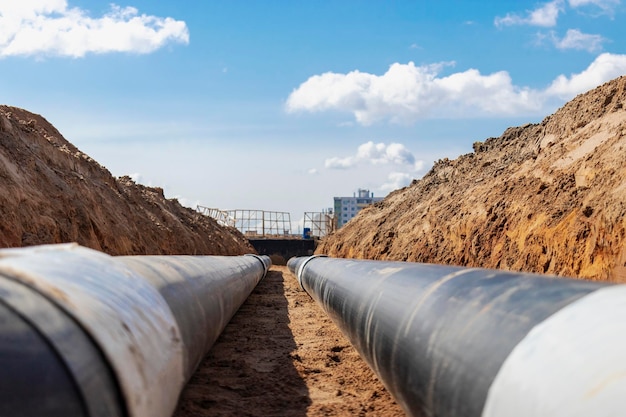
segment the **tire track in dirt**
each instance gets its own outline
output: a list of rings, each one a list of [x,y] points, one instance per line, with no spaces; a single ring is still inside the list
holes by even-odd
[[[300,289],[294,276],[283,266],[273,266],[267,275],[232,319],[182,393],[175,417],[246,416],[399,416],[405,415],[381,383],[336,326],[305,292]]]

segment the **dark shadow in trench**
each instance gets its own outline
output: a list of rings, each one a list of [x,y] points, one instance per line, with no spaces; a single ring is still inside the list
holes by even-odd
[[[285,295],[283,274],[279,271],[270,270],[230,321],[183,391],[175,417],[234,416],[305,416],[308,407],[311,403],[307,386],[294,367],[291,355],[297,348],[289,325],[288,301]]]

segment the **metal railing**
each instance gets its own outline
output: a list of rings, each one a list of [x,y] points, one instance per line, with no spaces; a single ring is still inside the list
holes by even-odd
[[[309,229],[311,237],[316,237],[321,238],[331,233],[335,230],[335,221],[333,213],[323,212],[305,212],[303,226],[305,229]]]
[[[289,236],[292,231],[290,213],[286,212],[241,209],[227,210],[222,210],[214,208],[210,208],[198,205],[196,211],[215,219],[219,224],[236,228],[243,234],[249,237],[274,237]]]

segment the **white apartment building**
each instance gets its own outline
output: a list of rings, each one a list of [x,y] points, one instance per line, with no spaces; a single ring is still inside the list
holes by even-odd
[[[355,217],[360,210],[368,205],[383,199],[382,197],[374,197],[373,193],[366,189],[358,189],[358,193],[356,193],[351,197],[334,197],[334,207],[336,227],[337,229],[343,226],[350,220]]]

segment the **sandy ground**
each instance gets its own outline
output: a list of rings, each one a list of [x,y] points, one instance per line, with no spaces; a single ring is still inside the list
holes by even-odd
[[[308,295],[300,289],[294,276],[283,266],[274,266],[233,318],[207,356],[182,394],[175,417],[228,416],[401,416],[405,415],[378,379],[334,324]]]

